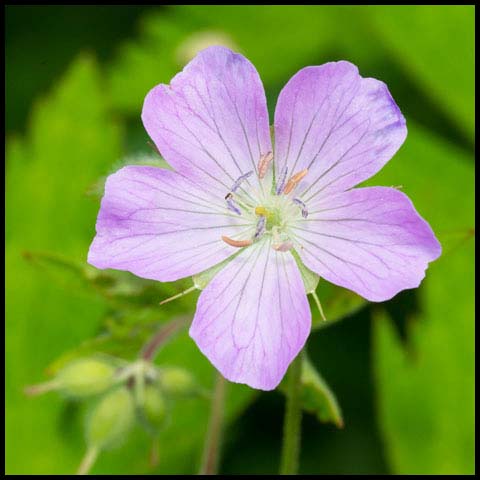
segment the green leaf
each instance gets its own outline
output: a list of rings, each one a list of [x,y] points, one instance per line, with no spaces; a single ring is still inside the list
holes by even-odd
[[[59,434],[57,424],[63,401],[52,394],[33,399],[22,396],[23,386],[41,381],[43,368],[63,351],[94,334],[105,308],[95,296],[88,299],[77,293],[78,289],[63,290],[28,263],[21,254],[26,251],[56,251],[85,261],[89,243],[93,235],[98,204],[84,195],[89,187],[120,154],[119,128],[107,118],[108,105],[102,95],[96,65],[90,57],[81,57],[70,69],[51,94],[36,105],[25,138],[10,138],[7,144],[6,199],[6,325],[6,355],[10,366],[6,372],[6,471],[11,474],[63,474],[73,472],[79,460],[78,454],[83,449],[81,432],[67,440]]]
[[[423,132],[419,127],[410,125],[410,133],[404,148],[375,180],[385,183],[395,177],[397,183],[403,183],[420,213],[426,217],[439,237],[443,248],[442,256],[430,266],[418,294],[420,303],[418,314],[409,319],[407,345],[402,344],[391,322],[384,312],[378,312],[374,326],[374,364],[376,371],[380,424],[387,446],[387,453],[394,472],[400,474],[474,474],[474,245],[471,232],[474,223],[474,171],[469,159],[461,152],[444,142]]]
[[[475,98],[474,79],[475,9],[474,5],[443,5],[439,6],[427,5],[405,6],[375,6],[367,8],[374,29],[379,32],[383,46],[387,48],[397,61],[401,63],[405,71],[414,75],[422,88],[425,95],[433,100],[464,129],[469,136],[473,138],[475,122],[474,108]]]
[[[305,351],[301,353],[302,357],[301,392],[301,399],[302,409],[315,415],[320,422],[328,423],[329,422],[335,424],[338,428],[343,428],[343,420],[341,410],[335,396],[323,378],[309,359]],[[278,388],[282,393],[287,394],[287,389],[288,379],[284,377]]]
[[[302,407],[304,410],[315,414],[319,421],[324,422],[329,422],[334,423],[338,428],[343,428],[343,421],[341,411],[334,394],[320,374],[315,368],[306,355],[304,353],[302,368],[302,390],[301,394],[302,402]]]
[[[142,35],[139,41],[131,42],[122,46],[117,58],[109,69],[109,93],[116,108],[135,114],[139,119],[144,99],[149,90],[159,83],[169,83],[171,79],[179,70],[180,65],[176,57],[175,53],[186,33],[193,30],[183,18],[178,21],[172,21],[170,11],[166,16],[164,11],[147,14],[144,18],[141,25]]]
[[[129,272],[115,270],[101,271],[91,266],[84,261],[78,261],[71,257],[52,252],[32,251],[26,251],[21,253],[25,259],[50,281],[54,282],[65,289],[88,295],[99,294],[112,308],[120,309],[122,315],[127,310],[138,309],[146,312],[150,306],[155,308],[155,315],[159,321],[159,315],[163,318],[164,309],[158,310],[159,301],[171,292],[176,292],[186,281],[179,281],[172,285],[165,285],[158,282],[137,277]],[[177,313],[191,310],[191,302],[184,299],[176,301],[175,308]],[[136,323],[141,324],[142,313],[136,312],[138,319]]]

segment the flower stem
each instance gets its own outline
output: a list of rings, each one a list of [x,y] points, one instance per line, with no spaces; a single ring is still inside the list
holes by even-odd
[[[215,389],[212,400],[210,417],[204,450],[202,458],[202,462],[199,475],[217,475],[220,452],[220,447],[222,436],[224,413],[224,404],[225,398],[226,382],[222,375],[218,372],[216,382]]]
[[[28,396],[34,396],[38,395],[54,390],[59,387],[59,383],[56,379],[49,381],[41,384],[31,385],[24,388],[24,393]]]
[[[82,460],[76,475],[87,475],[91,469],[97,458],[100,450],[96,447],[89,447],[85,455]]]
[[[141,356],[144,360],[149,361],[153,361],[158,351],[170,338],[170,337],[184,326],[185,326],[189,317],[180,317],[162,326],[150,339],[146,344],[142,350]]]
[[[302,351],[292,363],[288,372],[287,387],[287,395],[285,415],[284,420],[283,443],[282,448],[280,474],[285,475],[297,474],[298,470],[301,436],[301,421],[302,417],[301,402],[301,377],[303,356]]]

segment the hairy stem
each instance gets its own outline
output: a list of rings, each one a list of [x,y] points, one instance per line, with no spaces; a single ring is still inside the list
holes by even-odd
[[[188,317],[180,317],[162,326],[150,339],[146,344],[143,349],[141,355],[144,360],[148,361],[152,361],[155,357],[158,351],[170,338],[174,334],[187,324]]]
[[[38,395],[54,390],[59,387],[60,383],[56,380],[52,380],[41,384],[31,385],[24,388],[24,393],[29,396],[33,396]]]
[[[91,469],[97,458],[99,453],[99,449],[95,447],[89,447],[85,455],[82,460],[76,475],[87,475]]]
[[[223,426],[224,414],[224,405],[225,399],[226,381],[220,373],[218,372],[216,382],[215,389],[212,400],[210,417],[202,459],[199,475],[213,475],[217,474],[219,460]]]
[[[285,475],[297,474],[298,470],[301,438],[301,421],[302,417],[301,402],[301,378],[303,354],[302,351],[291,364],[288,372],[287,385],[287,396],[284,422],[283,441],[281,459],[280,474]]]

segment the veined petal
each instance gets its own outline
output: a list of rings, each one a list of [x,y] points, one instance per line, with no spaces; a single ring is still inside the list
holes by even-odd
[[[199,179],[205,184],[225,195],[239,176],[256,169],[261,155],[271,151],[268,114],[263,86],[255,68],[246,58],[224,47],[214,46],[202,51],[177,75],[172,80],[170,86],[161,84],[151,90],[145,100],[142,113],[142,120],[147,131],[168,163],[178,171],[191,178]],[[256,175],[247,182],[257,182]]]
[[[311,315],[301,276],[293,256],[288,252],[279,253],[272,249],[268,238],[244,250],[214,277],[199,297],[196,314],[190,329],[190,335],[201,350],[225,378],[233,382],[244,383],[254,388],[265,390],[274,389],[282,379],[288,366],[305,344],[311,325]]]
[[[277,171],[281,171],[286,165],[291,174],[308,168],[308,174],[297,189],[297,196],[301,195],[305,201],[348,189],[375,174],[395,153],[402,144],[407,132],[404,118],[384,83],[375,79],[361,77],[356,66],[346,61],[340,61],[303,69],[293,76],[280,93],[275,113],[275,158]]]
[[[295,247],[302,260],[307,267],[334,284],[350,289],[369,300],[377,302],[388,300],[402,290],[418,287],[425,274],[428,263],[438,258],[441,252],[441,247],[429,225],[416,211],[410,199],[403,193],[392,188],[382,187],[371,187],[354,189],[326,198],[317,204],[306,220],[299,221],[292,230],[295,236]]]
[[[230,212],[225,205],[218,204],[219,200],[181,175],[161,168],[144,166],[127,166],[108,177],[96,226],[97,234],[90,247],[88,258],[89,263],[101,269],[110,268],[129,271],[141,277],[162,281],[172,281],[201,272],[222,261],[237,250],[221,240],[222,235],[234,237],[250,230],[253,236],[254,226],[247,226],[244,218]]]

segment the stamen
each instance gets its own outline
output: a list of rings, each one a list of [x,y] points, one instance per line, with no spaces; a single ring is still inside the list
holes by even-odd
[[[266,217],[264,216],[260,216],[258,221],[254,237],[254,239],[258,239],[261,235],[262,236],[265,231],[266,227]]]
[[[277,182],[276,194],[279,195],[281,194],[284,188],[288,171],[288,167],[286,165],[283,169],[281,174]]]
[[[293,248],[293,243],[290,241],[286,241],[279,244],[273,244],[272,247],[275,250],[280,252],[284,252],[288,251]]]
[[[308,211],[306,206],[304,202],[297,198],[294,198],[292,201],[301,207],[301,211],[303,219],[308,217]]]
[[[239,188],[240,184],[250,176],[253,174],[253,171],[250,171],[240,176],[235,182],[231,190],[231,192],[234,192]]]
[[[231,246],[240,248],[252,245],[253,241],[251,240],[235,240],[230,238],[226,236],[221,236],[222,240],[226,243]]]
[[[283,192],[285,194],[289,194],[308,173],[308,169],[304,169],[291,177],[288,181]]]
[[[233,196],[231,192],[226,195],[225,199],[227,203],[227,208],[232,211],[238,214],[239,215],[241,215],[241,211],[238,207],[233,199]]]
[[[267,171],[270,164],[273,159],[273,153],[270,151],[265,154],[261,155],[258,165],[258,175],[261,180],[265,177]]]

